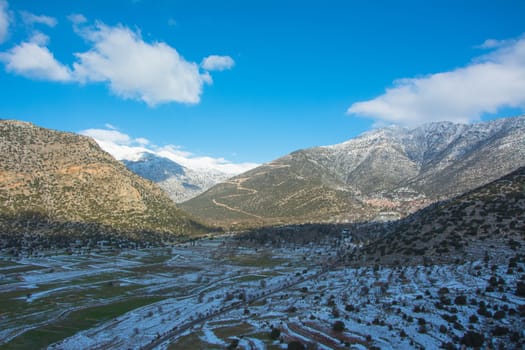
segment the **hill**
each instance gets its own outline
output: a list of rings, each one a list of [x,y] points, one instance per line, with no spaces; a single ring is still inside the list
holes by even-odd
[[[362,250],[358,256],[352,256],[353,262],[373,262],[383,264],[434,262],[438,263],[492,258],[496,260],[511,256],[523,250],[525,243],[525,166],[495,181],[452,199],[434,204],[415,213],[404,219],[392,224],[385,236]]]
[[[2,120],[0,124],[0,153],[2,157],[0,164],[0,226],[3,240],[32,235],[68,240],[74,237],[105,236],[142,241],[172,240],[181,235],[191,235],[203,232],[205,228],[182,211],[154,184],[132,173],[98,146],[95,141],[88,137],[45,129],[25,122]]]

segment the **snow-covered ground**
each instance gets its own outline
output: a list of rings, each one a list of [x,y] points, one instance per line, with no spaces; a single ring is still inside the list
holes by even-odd
[[[114,305],[144,297],[155,298],[140,306],[125,310],[106,321],[94,322],[88,327],[82,324],[70,334],[66,333],[38,345],[54,349],[105,348],[184,349],[188,348],[219,349],[235,345],[237,349],[285,349],[291,341],[297,341],[305,345],[314,344],[320,349],[352,348],[357,349],[437,349],[441,347],[458,348],[469,331],[483,337],[483,348],[524,348],[525,298],[516,295],[517,283],[525,278],[525,261],[522,256],[509,263],[496,265],[481,261],[452,265],[393,267],[348,267],[331,265],[334,255],[331,247],[299,248],[246,248],[226,239],[199,240],[196,245],[182,245],[171,248],[116,252],[100,252],[91,256],[50,256],[14,262],[4,260],[0,266],[0,344],[17,345],[35,328],[45,333],[49,326],[71,321],[70,328],[75,324],[71,313],[98,305],[111,311]],[[342,329],[333,330],[337,321]]]

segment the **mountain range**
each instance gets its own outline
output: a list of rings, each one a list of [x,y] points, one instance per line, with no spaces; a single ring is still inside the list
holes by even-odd
[[[196,197],[176,206],[168,196],[169,188],[179,188],[170,194],[172,199],[181,200],[201,191],[223,175],[196,173],[166,158],[146,152],[131,160],[118,162],[89,137],[41,128],[27,122],[0,120],[0,149],[2,156],[0,167],[0,226],[3,233],[24,235],[29,232],[38,234],[84,236],[96,233],[107,233],[114,236],[136,239],[170,240],[177,236],[204,233],[209,229],[199,223],[230,228],[240,228],[299,223],[388,221],[405,217],[430,204],[449,199],[488,183],[525,165],[525,116],[467,125],[444,122],[428,124],[412,129],[393,126],[371,131],[341,144],[300,150],[220,183]]]
[[[520,167],[525,165],[525,116],[521,116],[468,125],[445,122],[430,123],[416,128],[407,128],[394,126],[373,130],[341,144],[300,150],[232,178],[213,187],[197,197],[182,203],[181,207],[211,224],[239,227],[311,222],[349,222],[398,219],[434,202],[453,197],[501,177]]]
[[[137,240],[174,240],[179,236],[203,233],[206,229],[179,209],[165,193],[153,183],[136,175],[101,149],[93,139],[84,136],[41,128],[29,123],[5,120],[0,120],[0,153],[2,157],[0,164],[0,220],[1,234],[10,236],[43,235],[54,237],[79,237],[108,235]]]

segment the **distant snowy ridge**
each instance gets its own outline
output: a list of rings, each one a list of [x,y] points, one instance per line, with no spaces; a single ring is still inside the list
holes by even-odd
[[[204,170],[196,170],[185,167],[165,157],[160,156],[150,152],[144,152],[128,159],[123,159],[122,161],[126,167],[138,175],[157,183],[169,196],[172,200],[178,203],[185,201],[194,197],[205,191],[209,188],[218,183],[224,181],[233,176],[233,174],[229,174],[212,169]]]

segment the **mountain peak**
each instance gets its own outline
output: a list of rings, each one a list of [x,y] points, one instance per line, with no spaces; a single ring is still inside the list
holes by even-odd
[[[206,171],[189,169],[169,159],[150,152],[143,152],[136,157],[136,160],[122,160],[123,164],[130,170],[142,177],[157,183],[168,195],[174,201],[178,203],[192,198],[198,195],[217,183],[225,180],[231,176],[215,170]]]

